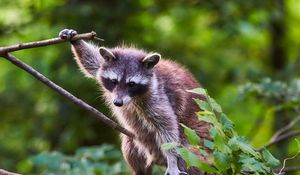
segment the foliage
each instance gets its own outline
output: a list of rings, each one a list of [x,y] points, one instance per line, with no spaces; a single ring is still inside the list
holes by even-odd
[[[183,125],[184,131],[190,144],[206,157],[211,153],[213,157],[213,167],[201,161],[196,155],[189,150],[191,149],[177,143],[170,143],[163,145],[162,149],[169,149],[174,148],[177,152],[186,162],[189,167],[193,166],[208,172],[223,174],[241,174],[247,172],[252,172],[255,174],[273,174],[272,169],[281,163],[265,148],[260,152],[256,151],[248,142],[245,138],[238,135],[231,120],[223,113],[220,105],[212,98],[208,95],[205,89],[199,88],[190,91],[190,92],[204,95],[207,100],[203,101],[198,99],[194,99],[202,111],[197,112],[198,119],[211,124],[210,133],[212,140],[204,140],[204,146],[199,146],[201,138],[191,129]]]
[[[245,98],[248,96],[255,96],[268,102],[273,104],[277,110],[284,109],[292,109],[292,110],[300,106],[300,79],[294,79],[290,82],[288,83],[281,81],[273,81],[269,78],[264,78],[258,83],[248,83],[240,87],[240,98]]]
[[[81,148],[76,151],[74,155],[65,155],[62,153],[56,151],[52,152],[45,152],[38,155],[34,156],[29,160],[33,167],[37,167],[41,173],[45,175],[56,174],[75,175],[90,174],[101,175],[128,174],[129,172],[127,166],[123,160],[122,161],[122,156],[120,151],[111,145],[100,145],[102,146]]]
[[[241,135],[245,135],[253,145],[258,146],[266,143],[276,128],[278,119],[271,103],[264,103],[260,100],[254,99],[251,95],[242,102],[238,101],[236,87],[248,81],[259,81],[262,76],[280,80],[289,81],[299,75],[300,11],[300,0],[231,0],[227,1],[213,0],[209,1],[197,0],[160,1],[156,0],[89,0],[85,1],[67,0],[0,0],[0,46],[55,37],[62,28],[73,28],[80,32],[96,31],[106,41],[97,44],[111,47],[122,43],[131,44],[149,51],[159,52],[163,57],[178,61],[194,74],[196,79],[212,94],[235,124],[235,128]],[[67,154],[73,154],[78,148],[93,145],[100,145],[104,143],[118,144],[118,134],[100,122],[91,117],[89,113],[68,102],[42,84],[0,57],[0,167],[22,173],[29,173],[21,160],[41,152],[54,150]],[[97,86],[94,82],[83,77],[73,60],[69,44],[58,45],[25,50],[13,53],[18,57],[41,72],[52,80],[106,114],[111,116],[105,105]],[[282,147],[271,147],[277,158],[283,151]],[[274,68],[279,56],[284,60],[279,68]],[[288,153],[293,154],[296,150],[291,143],[288,147]],[[292,117],[284,117],[287,121]],[[294,163],[299,163],[299,158]]]
[[[128,167],[124,161],[121,153],[118,148],[112,145],[104,144],[100,146],[89,147],[85,147],[77,149],[74,155],[66,155],[60,152],[56,151],[48,152],[44,152],[34,156],[23,162],[23,166],[31,167],[27,171],[33,172],[33,171],[43,175],[57,174],[72,175],[84,175],[82,174],[91,175],[126,175],[130,174]],[[154,175],[162,174],[163,168],[158,167],[154,167],[153,174]]]

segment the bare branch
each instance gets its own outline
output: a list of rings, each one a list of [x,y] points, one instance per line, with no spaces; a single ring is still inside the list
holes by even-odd
[[[17,173],[15,173],[9,172],[5,170],[1,169],[0,170],[0,175],[21,175]]]
[[[44,40],[39,41],[24,43],[18,44],[5,47],[0,47],[0,55],[2,55],[5,53],[7,53],[19,50],[31,48],[46,46],[55,44],[62,43],[68,41],[73,41],[83,39],[91,39],[104,40],[96,37],[96,33],[93,31],[89,33],[79,34],[75,35],[72,39],[68,40],[69,39],[64,39],[58,38],[60,37]]]
[[[269,142],[272,142],[277,139],[280,135],[289,130],[296,124],[300,121],[300,116],[299,116],[295,118],[290,122],[290,123],[276,132],[272,137]]]
[[[116,130],[130,137],[134,137],[134,134],[122,127],[112,120],[107,117],[96,109],[86,103],[80,99],[76,97],[50,80],[48,79],[43,75],[28,65],[19,60],[15,57],[12,55],[8,53],[5,54],[1,56],[5,58],[9,61],[18,67],[22,69],[30,74],[38,80],[42,82],[49,87],[58,93],[77,105],[92,113],[99,119],[106,124]],[[51,43],[54,44],[56,43]],[[11,47],[6,47],[9,48]]]
[[[280,129],[276,132],[275,133],[268,142],[267,144],[257,150],[260,151],[265,147],[268,147],[284,140],[289,139],[296,136],[300,135],[300,131],[294,131],[286,132],[289,130],[297,124],[300,120],[300,116],[299,116],[295,118],[289,123],[289,124]]]
[[[296,131],[291,131],[285,134],[280,135],[282,136],[277,137],[277,139],[273,140],[274,141],[268,143],[264,146],[263,147],[258,149],[258,151],[261,151],[264,147],[268,147],[272,145],[276,144],[282,141],[295,137],[300,135],[300,130],[294,130]]]

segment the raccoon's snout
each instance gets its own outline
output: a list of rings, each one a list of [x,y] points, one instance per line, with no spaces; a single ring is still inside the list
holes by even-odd
[[[119,107],[123,106],[123,100],[121,99],[116,99],[113,101],[114,105]]]

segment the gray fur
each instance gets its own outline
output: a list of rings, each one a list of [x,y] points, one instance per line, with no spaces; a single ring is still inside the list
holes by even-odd
[[[137,139],[133,139],[121,134],[122,146],[122,151],[125,159],[135,175],[151,174],[151,166],[154,164],[167,165],[167,169],[166,174],[173,175],[178,175],[183,171],[187,171],[183,161],[179,159],[174,150],[165,151],[161,150],[161,144],[169,142],[181,142],[184,144],[188,144],[182,133],[182,128],[178,126],[180,121],[189,127],[196,129],[199,134],[205,138],[209,138],[208,134],[209,125],[198,120],[194,114],[195,110],[200,110],[194,105],[187,105],[187,102],[191,103],[192,95],[185,90],[200,86],[188,72],[182,66],[170,61],[160,60],[160,55],[156,53],[147,53],[141,50],[129,47],[118,47],[110,49],[102,47],[100,53],[98,47],[80,40],[72,43],[72,49],[75,55],[75,58],[80,68],[87,76],[95,78],[99,83],[104,92],[104,96],[121,125],[136,135]],[[192,170],[188,174],[203,174],[200,170]],[[124,102],[121,106],[116,104],[116,100]]]

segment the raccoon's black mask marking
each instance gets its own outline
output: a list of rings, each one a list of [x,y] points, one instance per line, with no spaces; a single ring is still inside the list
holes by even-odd
[[[119,82],[118,81],[114,79],[112,80],[108,78],[101,77],[101,80],[103,85],[107,90],[111,92],[118,86],[122,86],[121,89],[123,89],[127,91],[129,96],[132,97],[146,93],[149,88],[149,85],[145,84],[134,84],[133,86],[128,83],[127,84],[123,81]]]
[[[153,54],[148,55],[138,50],[132,49],[114,49],[106,51],[107,50],[102,49],[102,55],[109,57],[109,56],[113,55],[114,59],[109,59],[107,58],[101,68],[104,76],[101,76],[101,80],[104,87],[107,90],[114,93],[127,95],[131,97],[142,95],[148,91],[150,87],[153,74],[153,69],[152,71],[153,66],[157,63],[158,59],[155,59],[157,55]],[[140,79],[134,79],[137,75]],[[134,85],[130,82],[133,81]]]
[[[118,80],[112,80],[108,78],[101,77],[101,82],[102,80],[103,85],[108,91],[112,92],[113,90],[116,86],[118,82],[116,81]]]
[[[136,85],[132,87],[128,87],[128,92],[130,97],[132,97],[143,94],[147,92],[149,88],[149,85],[141,84],[136,84]]]

